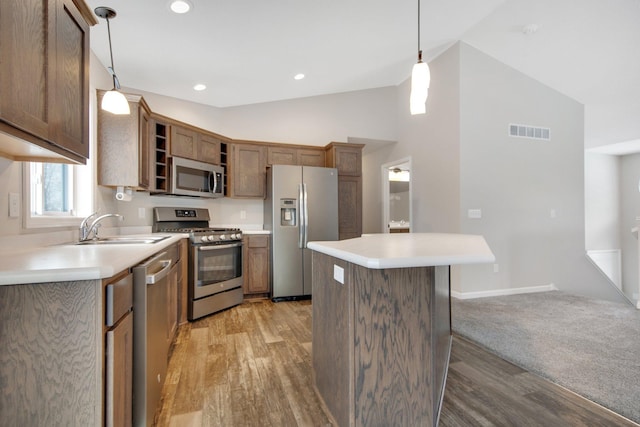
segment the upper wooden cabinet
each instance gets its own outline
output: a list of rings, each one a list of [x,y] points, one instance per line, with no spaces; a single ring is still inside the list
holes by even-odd
[[[280,165],[297,165],[297,150],[291,147],[269,146],[267,150],[267,165],[273,165],[277,164]]]
[[[231,148],[228,172],[230,175],[228,193],[228,197],[243,198],[264,198],[266,195],[266,164],[267,148],[265,145],[249,143],[235,143],[230,144]]]
[[[325,155],[324,148],[318,147],[317,149],[311,148],[301,148],[297,146],[288,147],[284,146],[269,145],[267,151],[267,165],[274,165],[276,164],[285,165],[320,166],[321,167],[325,166]]]
[[[89,25],[95,25],[97,21],[83,0],[3,0],[0,5],[0,57],[5,59],[0,62],[0,129],[1,135],[0,154],[11,159],[76,163],[85,163],[89,155],[88,111],[89,107]]]
[[[312,166],[325,167],[325,153],[323,149],[297,149],[297,164],[304,166]]]
[[[220,140],[212,135],[202,133],[192,129],[175,125],[171,125],[171,135],[170,152],[172,156],[181,157],[208,163],[216,164],[220,164]]]
[[[120,186],[129,187],[139,190],[149,190],[151,176],[150,163],[151,154],[150,147],[151,133],[150,110],[143,98],[138,95],[126,95],[129,103],[131,114],[127,115],[116,115],[100,109],[98,113],[98,185],[114,187]],[[105,91],[98,91],[98,105],[100,103]]]
[[[336,167],[338,171],[338,205],[339,227],[339,239],[342,240],[361,236],[362,232],[362,152],[363,144],[350,144],[333,142],[326,147],[326,167]]]
[[[362,152],[363,144],[354,144],[333,142],[326,147],[326,165],[329,167],[333,167],[337,168],[339,175],[361,176],[362,172]]]

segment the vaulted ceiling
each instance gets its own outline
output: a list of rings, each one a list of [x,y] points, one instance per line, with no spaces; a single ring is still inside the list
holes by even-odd
[[[117,17],[110,22],[115,68],[123,86],[134,88],[219,107],[233,106],[396,85],[406,80],[416,59],[418,40],[417,0],[189,0],[194,7],[188,14],[178,15],[169,10],[169,0],[87,0],[90,7],[109,6],[117,10]],[[640,57],[637,45],[640,40],[640,0],[421,0],[421,47],[427,60],[433,59],[459,39],[584,104],[586,113],[585,137],[587,147],[640,139]],[[91,47],[104,65],[110,65],[106,23],[101,19],[99,25],[92,28]],[[206,84],[207,89],[200,92],[192,90],[196,83]],[[305,73],[305,79],[293,80],[297,73]]]

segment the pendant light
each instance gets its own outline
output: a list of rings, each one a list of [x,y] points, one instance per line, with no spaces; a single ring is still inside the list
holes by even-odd
[[[107,23],[109,46],[111,65],[108,69],[112,76],[113,82],[113,89],[105,93],[102,100],[101,107],[104,110],[119,115],[123,115],[130,114],[130,110],[128,102],[125,96],[120,91],[120,84],[114,69],[109,20],[116,16],[115,10],[108,7],[97,7],[94,11],[97,16],[106,20]]]
[[[418,0],[418,62],[413,66],[411,82],[410,107],[411,115],[422,114],[426,113],[426,102],[428,95],[428,91],[430,83],[430,71],[427,63],[422,61],[422,51],[420,47],[420,0]]]

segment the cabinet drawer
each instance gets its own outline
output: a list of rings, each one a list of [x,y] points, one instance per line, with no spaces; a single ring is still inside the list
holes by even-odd
[[[133,296],[133,274],[129,274],[117,282],[108,284],[106,287],[106,326],[109,327],[113,326],[119,319],[131,309]]]
[[[268,247],[268,236],[266,235],[249,235],[247,241],[248,239],[248,247],[253,248],[261,248]]]

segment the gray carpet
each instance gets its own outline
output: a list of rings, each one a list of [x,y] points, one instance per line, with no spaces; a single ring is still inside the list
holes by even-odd
[[[640,424],[640,311],[630,306],[553,291],[538,293],[464,300],[452,299],[452,315],[454,332],[483,346],[499,356],[560,385]]]

